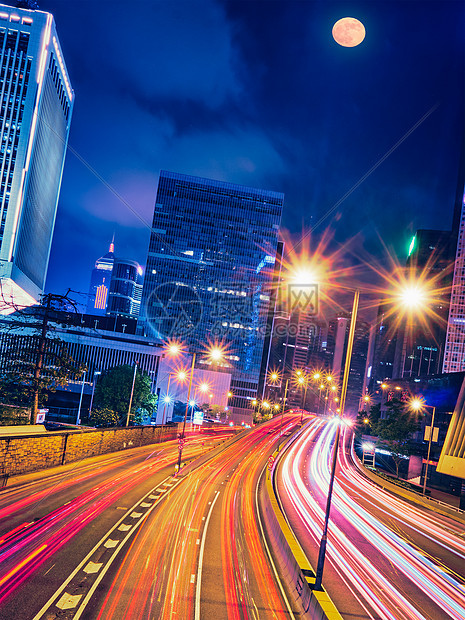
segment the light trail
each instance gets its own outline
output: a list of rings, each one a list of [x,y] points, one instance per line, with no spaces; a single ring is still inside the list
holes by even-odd
[[[450,618],[463,620],[465,613],[465,580],[407,540],[401,531],[407,526],[431,541],[436,537],[441,548],[462,558],[465,542],[442,527],[439,519],[394,498],[363,478],[350,464],[345,451],[341,450],[339,456],[339,469],[335,483],[327,554],[333,568],[368,605],[379,618],[397,620]],[[331,446],[334,436],[335,423],[328,423],[320,432],[321,422],[315,421],[306,433],[307,437],[300,439],[283,459],[282,478],[286,493],[296,513],[316,544],[319,544],[324,516],[324,502],[329,486]],[[399,526],[396,531],[375,517],[370,510],[370,502],[379,502],[385,515],[395,519]],[[302,465],[308,453],[308,439],[316,439],[306,473],[316,486],[312,489],[318,497],[311,494],[302,475]],[[361,493],[368,498],[366,503],[361,501]]]
[[[223,618],[230,620],[263,619],[283,620],[290,617],[268,562],[253,509],[256,478],[278,437],[280,419],[243,435],[190,474],[165,502],[159,511],[154,512],[136,534],[122,561],[96,614],[98,620],[148,617],[163,620],[178,618],[186,620],[205,616],[205,605],[213,604]],[[218,592],[214,602],[210,601],[212,584]],[[202,556],[202,585],[198,580]],[[209,557],[217,549],[213,566]],[[201,599],[195,596],[201,590]],[[212,527],[213,522],[222,526]],[[207,523],[211,524],[206,535]]]
[[[73,487],[77,490],[86,481],[99,478],[98,484],[30,523],[25,523],[3,534],[0,541],[0,605],[26,580],[32,578],[37,569],[49,558],[63,548],[84,529],[120,498],[124,496],[164,467],[175,462],[177,454],[177,442],[167,442],[164,446],[165,455],[131,465],[131,461],[141,457],[137,455],[129,457],[127,471],[114,473],[110,472],[122,465],[116,460],[91,472],[79,473],[71,480],[63,480],[59,473],[59,480],[50,489],[50,480],[45,481],[46,488],[39,490],[29,496],[21,497],[21,487],[11,490],[12,503],[2,508],[2,524],[16,513],[20,514],[26,509],[41,503],[46,496],[59,498],[59,494]],[[186,457],[197,455],[201,449],[202,435],[190,438],[190,444],[186,450]],[[1,495],[1,502],[8,501],[10,493]],[[101,481],[102,473],[109,476]]]

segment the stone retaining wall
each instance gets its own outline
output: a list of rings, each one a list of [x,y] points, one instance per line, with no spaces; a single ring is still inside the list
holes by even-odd
[[[27,473],[61,465],[90,457],[127,449],[176,439],[177,433],[177,426],[162,427],[152,426],[139,427],[61,431],[38,435],[0,437],[0,474],[9,476]]]

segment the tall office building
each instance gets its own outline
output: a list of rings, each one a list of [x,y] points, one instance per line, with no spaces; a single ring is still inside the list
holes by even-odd
[[[99,315],[105,315],[107,310],[111,277],[115,260],[114,251],[114,240],[110,244],[108,253],[98,259],[92,272],[86,311],[88,314]]]
[[[426,324],[419,321],[400,332],[398,339],[398,346],[403,348],[401,354],[397,353],[393,374],[394,378],[410,378],[440,373],[441,369],[446,335],[446,330],[449,307],[450,287],[452,282],[451,265],[454,257],[450,247],[453,243],[453,236],[451,231],[436,230],[422,230],[417,231],[411,242],[407,262],[407,269],[412,271],[420,279],[424,278],[434,282],[434,287],[439,293],[435,294],[434,304],[430,304],[429,310],[434,314],[434,318],[429,319]]]
[[[454,215],[453,233],[457,235],[457,243],[448,321],[445,348],[444,352],[443,373],[465,371],[465,194],[462,186],[460,208],[456,208]]]
[[[17,306],[30,305],[38,301],[44,288],[73,105],[74,96],[58,39],[53,16],[45,12],[0,5],[0,271],[1,297],[0,313],[10,313]]]
[[[246,415],[257,392],[281,217],[284,197],[281,193],[245,187],[228,183],[162,171],[159,180],[142,297],[140,327],[147,335],[181,339],[191,351],[200,353],[197,358],[199,367],[206,367],[207,362],[202,353],[209,343],[222,342],[228,350],[222,367],[232,374],[231,390],[234,396],[230,404],[233,413]]]
[[[115,258],[111,275],[108,301],[106,313],[111,316],[117,316],[138,317],[139,315],[142,292],[142,269],[139,264],[135,261],[124,259]]]

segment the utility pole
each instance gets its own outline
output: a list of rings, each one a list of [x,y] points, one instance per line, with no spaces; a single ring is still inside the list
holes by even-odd
[[[41,328],[41,333],[39,339],[39,345],[34,373],[33,384],[33,399],[30,418],[30,424],[35,424],[36,417],[38,409],[39,389],[40,380],[45,353],[48,327],[50,309],[53,295],[49,293],[46,297],[46,303]]]

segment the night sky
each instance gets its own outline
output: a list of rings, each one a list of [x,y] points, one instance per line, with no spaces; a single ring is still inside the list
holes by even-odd
[[[404,260],[409,239],[417,228],[450,228],[464,131],[464,1],[376,1],[364,2],[173,0],[168,1],[42,0],[39,8],[53,13],[76,97],[47,280],[47,292],[63,293],[68,288],[87,293],[94,261],[106,252],[114,232],[117,256],[145,263],[159,171],[163,169],[285,192],[283,227],[298,239],[303,230],[315,225],[315,236],[331,227],[334,247],[356,236],[349,245],[348,262],[358,253],[381,255],[381,240]],[[330,34],[334,22],[348,15],[364,22],[367,37],[359,47],[339,47]],[[399,147],[382,160],[397,142]],[[348,197],[333,209],[347,192]]]

